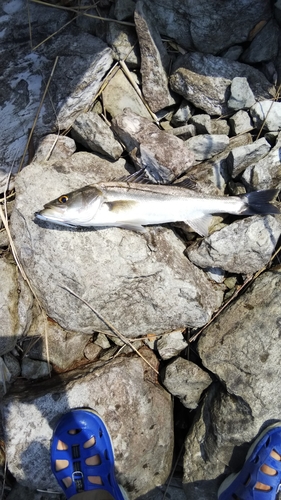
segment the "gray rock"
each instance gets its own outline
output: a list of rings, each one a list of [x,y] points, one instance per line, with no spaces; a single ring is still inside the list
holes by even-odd
[[[261,189],[268,189],[275,188],[280,189],[281,185],[281,170],[280,159],[281,137],[281,131],[279,133],[276,144],[273,149],[269,152],[267,156],[258,161],[254,166],[249,166],[244,172],[242,178],[243,183],[247,186],[254,190]]]
[[[30,379],[36,379],[44,377],[47,377],[50,373],[51,368],[48,364],[47,362],[35,360],[25,357],[22,361],[21,373],[23,378]]]
[[[229,124],[228,126],[227,120],[221,119],[212,119],[211,122],[211,134],[228,135],[229,135],[230,129]]]
[[[73,139],[69,137],[56,135],[57,134],[48,134],[48,135],[39,139],[33,159],[33,161],[48,161],[50,158],[52,161],[56,159],[59,160],[67,158],[71,156],[76,150],[76,145]]]
[[[250,113],[254,124],[257,129],[263,126],[264,130],[269,131],[276,131],[281,130],[281,103],[268,100],[258,102],[251,108]]]
[[[84,356],[90,361],[96,361],[102,351],[102,348],[92,342],[89,342],[85,347],[84,352]]]
[[[281,232],[281,221],[279,217],[267,216],[255,216],[245,219],[237,221],[212,234],[200,243],[192,246],[187,249],[187,255],[193,263],[203,268],[210,267],[218,267],[228,272],[247,274],[252,274],[260,269],[267,264],[274,250]]]
[[[256,101],[253,93],[248,83],[247,78],[243,77],[235,77],[232,81],[230,88],[230,96],[228,100],[228,107],[232,110],[237,111],[243,109],[247,109],[254,105]]]
[[[165,369],[165,374],[163,380],[163,385],[167,388],[170,393],[179,398],[182,404],[187,408],[194,409],[198,406],[199,401],[203,391],[211,384],[212,380],[208,374],[194,363],[183,358],[179,357],[170,363]]]
[[[123,149],[120,143],[116,139],[111,129],[97,113],[93,112],[89,112],[85,113],[81,113],[75,120],[73,124],[71,133],[73,138],[89,149],[93,151],[109,157],[110,159],[117,160],[121,156]]]
[[[52,433],[60,417],[71,408],[88,407],[95,409],[104,420],[109,430],[113,442],[118,482],[130,491],[130,499],[135,499],[155,487],[164,483],[170,471],[173,452],[173,424],[171,396],[157,383],[157,377],[137,355],[129,358],[118,358],[107,364],[100,363],[63,375],[43,384],[36,383],[31,387],[27,384],[1,402],[1,408],[5,432],[6,454],[10,471],[19,483],[33,489],[49,489],[58,491],[58,486],[51,472],[49,452]],[[150,355],[150,361],[157,366],[156,356]]]
[[[47,317],[43,312],[39,313],[34,310],[33,319],[31,326],[26,335],[25,340],[31,343],[31,346],[28,350],[28,354],[34,359],[45,361],[49,360],[52,365],[56,368],[56,371],[63,371],[74,367],[82,360],[84,360],[84,349],[89,340],[88,335],[78,334],[72,331],[63,329],[59,324]],[[33,341],[37,338],[36,342]]]
[[[254,64],[259,63],[263,61],[270,61],[274,60],[278,52],[278,43],[279,29],[277,24],[274,19],[270,19],[266,24],[256,35],[251,42],[250,46],[246,49],[241,58],[242,61],[249,64]]]
[[[115,75],[111,78],[103,92],[103,101],[105,109],[113,118],[123,112],[125,108],[130,108],[135,113],[151,121],[152,119],[150,114],[139,96],[123,72],[119,69]]]
[[[99,333],[95,341],[95,344],[99,346],[103,349],[107,349],[110,348],[111,345],[106,335]]]
[[[138,153],[142,147],[141,153],[142,163],[147,158],[145,165],[148,174],[157,181],[166,183],[171,181],[186,171],[193,165],[194,161],[193,152],[188,152],[183,141],[172,135],[160,130],[156,125],[137,115],[127,108],[123,113],[117,116],[112,122],[114,129],[125,145],[127,150],[130,152],[137,148]]]
[[[12,263],[5,259],[0,259],[0,279],[1,283],[0,296],[0,322],[1,326],[0,335],[0,356],[12,350],[15,346],[17,341],[17,337],[19,333],[18,312],[18,304],[17,275],[18,277],[17,267]]]
[[[242,296],[224,312],[220,314],[216,321],[205,330],[199,340],[198,348],[203,364],[223,381],[229,393],[239,398],[247,406],[255,427],[252,432],[255,433],[264,422],[274,418],[279,419],[280,411],[280,401],[277,380],[278,375],[272,367],[278,366],[280,339],[280,299],[279,301],[281,278],[280,269],[275,268],[260,275]]]
[[[4,362],[9,371],[11,375],[10,383],[11,382],[12,383],[19,377],[21,370],[19,362],[15,356],[12,356],[14,355],[10,353],[6,353],[3,357]]]
[[[225,149],[229,144],[229,137],[225,135],[218,135],[202,134],[188,139],[185,143],[187,149],[194,154],[195,160],[200,161],[208,159],[225,150]]]
[[[178,355],[182,351],[187,347],[187,343],[183,336],[182,331],[174,331],[167,335],[162,336],[157,342],[157,349],[162,359],[166,360]]]
[[[192,112],[190,104],[187,101],[183,100],[179,108],[173,116],[171,120],[171,124],[176,127],[184,125],[188,122],[192,115]]]
[[[16,483],[17,484],[13,485],[12,489],[6,498],[6,500],[27,500],[25,499],[32,500],[63,500],[64,495],[63,494],[59,495],[58,493],[44,493],[33,490],[29,488]]]
[[[210,55],[206,55],[195,52],[180,55],[173,66],[170,82],[171,88],[200,109],[211,115],[218,115],[227,114],[229,111],[227,104],[229,96],[229,87],[232,80],[236,77],[246,77],[248,82],[256,100],[269,98],[275,94],[274,88],[261,72],[245,64]]]
[[[42,162],[28,165],[17,177],[17,203],[11,219],[11,229],[20,259],[47,314],[67,330],[83,333],[108,332],[108,328],[88,307],[61,287],[65,285],[82,297],[126,336],[135,337],[153,332],[159,334],[188,326],[200,326],[206,323],[214,311],[221,304],[222,293],[214,288],[201,271],[191,264],[183,254],[185,245],[171,230],[159,227],[147,230],[147,236],[119,228],[107,228],[96,231],[70,229],[34,222],[34,213],[46,203],[62,194],[85,185],[120,177],[126,173],[124,159],[111,164],[107,161],[89,153],[75,153],[66,163],[55,162],[52,167]]]
[[[1,398],[6,394],[8,386],[12,381],[12,375],[9,369],[5,363],[2,357],[0,357],[0,396]]]
[[[176,136],[181,138],[182,140],[186,140],[196,135],[196,130],[195,126],[191,124],[187,124],[180,127],[172,128],[169,131],[168,129],[168,133],[170,133]]]
[[[140,47],[141,57],[142,91],[147,102],[153,112],[156,112],[175,103],[174,99],[171,95],[168,85],[168,78],[167,73],[169,69],[170,62],[170,58],[164,46],[159,32],[157,28],[157,22],[151,11],[142,0],[138,0],[135,8],[134,19]]]
[[[251,119],[249,115],[246,111],[240,110],[229,118],[230,127],[233,134],[236,135],[251,131],[254,128]]]
[[[227,50],[223,55],[223,57],[230,60],[235,61],[239,59],[243,51],[243,50],[242,46],[238,45],[234,45],[228,49]]]
[[[254,143],[247,145],[241,146],[237,148],[232,149],[227,158],[227,162],[230,174],[234,179],[237,176],[250,165],[256,162],[267,155],[270,150],[270,145],[265,138],[257,139]]]
[[[195,125],[197,133],[198,134],[210,134],[212,133],[211,120],[210,116],[206,114],[197,114],[199,115],[195,115],[190,118],[190,123],[194,125]]]
[[[137,42],[137,36],[134,28],[130,26],[121,25],[110,21],[107,25],[107,43],[112,49],[113,58],[119,61],[124,60],[129,68],[138,68],[140,65],[140,57],[139,48]]]

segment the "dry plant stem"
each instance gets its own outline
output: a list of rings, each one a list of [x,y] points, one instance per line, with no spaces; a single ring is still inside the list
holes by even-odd
[[[26,153],[27,153],[28,147],[32,137],[38,118],[45,99],[47,93],[49,88],[50,83],[54,74],[55,69],[58,61],[58,55],[55,59],[51,73],[46,86],[40,103],[33,123],[24,151],[22,157],[18,171],[18,172],[22,169]]]
[[[132,350],[136,352],[155,373],[159,374],[159,373],[146,359],[142,354],[138,352],[138,351],[130,341],[122,334],[107,320],[95,309],[86,301],[72,290],[70,288],[65,285],[60,285],[61,287],[69,292],[73,295],[80,300],[91,309],[102,322],[121,340],[126,344],[130,346]]]
[[[209,322],[204,325],[196,334],[191,337],[188,341],[190,343],[196,340],[199,335],[211,324],[228,305],[248,286],[263,272],[267,269],[270,264],[278,254],[281,250],[281,245],[272,256],[268,264],[258,271],[253,275],[248,277],[245,281],[235,292],[232,296],[215,314],[209,321]]]
[[[103,21],[113,22],[124,25],[129,26],[135,26],[134,23],[123,21],[115,20],[117,19],[106,18],[89,14],[82,12],[81,13],[82,7],[78,7],[80,8],[78,9],[71,7],[66,7],[59,5],[57,5],[46,2],[39,0],[29,0],[35,3],[40,4],[48,7],[60,9],[76,13],[78,15],[82,15],[96,19]],[[85,5],[84,9],[88,9],[90,7]]]

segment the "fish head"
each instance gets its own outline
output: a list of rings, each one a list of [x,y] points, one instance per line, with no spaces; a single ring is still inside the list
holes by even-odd
[[[95,186],[89,185],[66,194],[63,194],[56,199],[45,204],[43,210],[35,213],[37,219],[49,222],[66,226],[89,226],[91,221],[96,213],[103,199],[103,192]]]

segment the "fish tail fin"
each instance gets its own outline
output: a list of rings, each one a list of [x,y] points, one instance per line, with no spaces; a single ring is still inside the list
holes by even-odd
[[[278,189],[269,189],[267,190],[263,190],[252,192],[242,196],[242,198],[245,202],[245,209],[241,213],[246,215],[263,214],[280,214],[280,209],[270,202],[274,201],[279,191]]]

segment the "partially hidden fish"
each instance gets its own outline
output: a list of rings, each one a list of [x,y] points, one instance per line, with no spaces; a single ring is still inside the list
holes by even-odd
[[[223,213],[239,215],[268,214],[276,214],[281,212],[272,202],[276,196],[279,190],[272,189],[253,192],[240,196],[206,196],[188,188],[169,185],[158,185],[121,182],[106,182],[86,186],[61,196],[55,200],[44,205],[44,209],[35,213],[37,219],[65,226],[76,227],[117,227],[129,229],[136,231],[144,231],[143,226],[184,221],[196,232],[202,236],[208,235],[208,228],[210,224],[212,215]]]

